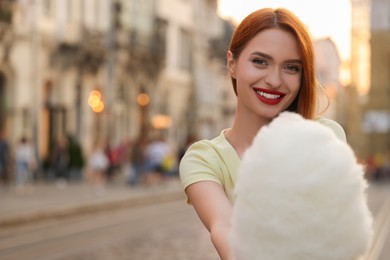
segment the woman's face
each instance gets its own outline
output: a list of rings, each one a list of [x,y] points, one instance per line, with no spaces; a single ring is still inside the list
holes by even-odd
[[[278,29],[268,29],[259,33],[248,43],[239,56],[238,59],[234,59],[232,53],[228,51],[228,65],[231,76],[236,79],[238,104],[237,111],[242,116],[246,115],[250,116],[252,115],[261,117],[267,120],[274,118],[281,112],[287,109],[295,99],[299,91],[302,73],[302,63],[296,38],[291,33]]]

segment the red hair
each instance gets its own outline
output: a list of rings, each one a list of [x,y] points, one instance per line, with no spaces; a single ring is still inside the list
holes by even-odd
[[[233,59],[238,59],[242,51],[246,46],[248,42],[254,38],[260,32],[267,29],[277,28],[293,34],[297,41],[303,67],[300,90],[298,95],[294,101],[287,110],[299,113],[304,117],[310,119],[314,117],[316,108],[317,96],[317,83],[315,75],[314,50],[313,44],[310,36],[305,26],[296,15],[286,9],[282,8],[273,9],[271,8],[263,8],[265,9],[260,9],[248,15],[239,25],[236,29],[231,40],[229,49],[233,55]],[[235,93],[237,94],[237,84],[235,79],[231,78]]]

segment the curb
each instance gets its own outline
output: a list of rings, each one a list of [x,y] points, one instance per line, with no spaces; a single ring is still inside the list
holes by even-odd
[[[14,216],[0,217],[0,228],[41,221],[51,218],[57,218],[68,217],[74,215],[86,214],[105,210],[148,205],[178,200],[183,199],[184,202],[185,197],[182,190],[178,191],[174,191],[156,192],[152,194],[143,194],[126,198],[92,202],[76,205],[70,205],[48,209],[44,209],[27,213],[21,213]]]

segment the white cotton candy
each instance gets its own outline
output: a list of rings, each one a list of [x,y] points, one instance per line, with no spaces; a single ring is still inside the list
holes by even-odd
[[[367,205],[366,194],[367,183],[364,178],[364,172],[362,166],[358,164],[355,156],[349,145],[338,139],[331,129],[315,121],[305,119],[296,113],[284,112],[259,131],[252,145],[243,156],[237,178],[235,189],[236,197],[233,213],[230,240],[236,260],[333,260],[354,260],[363,255],[368,248],[372,234],[372,217]]]

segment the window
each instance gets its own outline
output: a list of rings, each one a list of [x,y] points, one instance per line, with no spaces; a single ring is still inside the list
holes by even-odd
[[[178,59],[179,68],[186,70],[190,70],[191,68],[191,61],[192,63],[191,54],[192,45],[191,42],[191,36],[190,32],[184,29],[180,29],[179,38],[179,52]]]
[[[151,43],[152,52],[155,54],[159,55],[161,58],[165,58],[166,46],[166,41],[167,29],[168,25],[167,21],[159,18],[156,18],[155,22],[154,35],[154,39]]]

